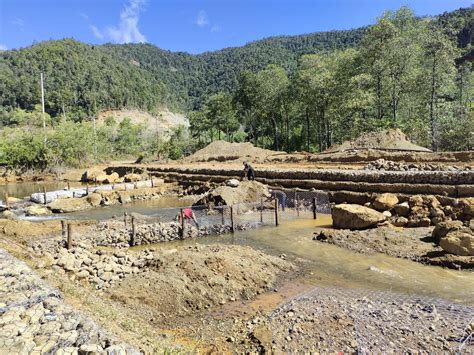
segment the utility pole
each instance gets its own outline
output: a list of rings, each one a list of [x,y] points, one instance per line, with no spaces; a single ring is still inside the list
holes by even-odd
[[[44,144],[46,144],[46,128],[45,113],[45,109],[44,94],[43,75],[42,71],[40,74],[41,87],[42,105],[42,114],[43,122],[44,140]]]

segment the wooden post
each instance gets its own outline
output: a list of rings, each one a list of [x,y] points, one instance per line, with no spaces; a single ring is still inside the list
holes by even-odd
[[[112,190],[115,190],[115,182],[113,182],[112,185]]]
[[[137,182],[134,182],[133,189],[137,189]]]
[[[154,188],[154,182],[152,177],[151,180],[151,187]]]
[[[73,230],[72,225],[73,224],[69,223],[67,225],[67,248],[68,250],[71,249],[73,240],[73,234],[72,236]]]
[[[221,224],[224,225],[225,223],[224,207],[225,206],[222,206],[221,211]]]
[[[9,207],[9,203],[8,199],[9,199],[8,193],[6,193],[4,194],[5,204],[8,209]]]
[[[300,215],[299,206],[299,199],[297,194],[295,191],[295,207],[297,214],[298,217]]]
[[[63,220],[61,220],[62,236],[62,240],[65,240],[66,238],[67,231],[66,228],[66,222]]]
[[[135,237],[136,233],[135,222],[135,218],[132,214],[131,221],[132,231],[129,245],[132,247],[134,246]]]
[[[315,196],[312,200],[313,218],[313,219],[317,219],[317,200]]]
[[[44,202],[45,206],[47,203],[47,195],[45,186],[43,186],[43,190]]]
[[[230,211],[231,227],[231,231],[233,234],[235,230],[234,219],[234,213],[233,206],[230,206]]]
[[[86,186],[86,196],[90,195],[89,194],[89,185],[87,181]]]
[[[94,178],[95,187],[97,188],[98,187],[97,182],[97,178]]]
[[[68,192],[70,189],[70,184],[68,181],[67,186]]]
[[[124,212],[124,225],[126,229],[127,226],[127,212]]]
[[[260,223],[264,224],[263,223],[263,210],[264,206],[263,202],[263,198],[261,198],[260,205]]]
[[[185,227],[184,214],[183,209],[180,209],[181,225],[181,236],[184,240],[185,232]]]
[[[278,212],[279,203],[278,199],[273,200],[275,201],[275,225],[277,226],[279,225]]]

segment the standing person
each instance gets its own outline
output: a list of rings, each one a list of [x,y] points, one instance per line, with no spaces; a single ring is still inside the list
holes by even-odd
[[[244,168],[244,179],[245,177],[249,180],[255,180],[255,171],[253,167],[246,161],[243,162]]]
[[[283,212],[285,209],[287,202],[287,197],[286,193],[280,190],[269,190],[270,194],[271,194],[271,198],[278,199],[279,204],[281,207]]]
[[[185,222],[186,220],[189,224],[191,220],[193,220],[197,228],[199,228],[199,224],[192,209],[188,207],[183,209],[183,213],[182,213],[185,220]],[[180,223],[181,223],[181,217],[182,219],[181,213],[178,213],[177,218]]]

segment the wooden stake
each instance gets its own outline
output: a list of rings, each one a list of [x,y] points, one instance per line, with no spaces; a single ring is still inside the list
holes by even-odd
[[[67,248],[68,250],[72,248],[73,236],[73,231],[72,224],[68,223],[67,228]]]
[[[67,232],[66,227],[66,222],[63,220],[61,220],[62,236],[62,240],[66,240],[66,236]]]
[[[275,201],[275,225],[278,226],[279,224],[279,220],[278,211],[279,203],[278,199],[273,200]]]
[[[86,186],[86,196],[90,195],[89,194],[89,185],[87,181]]]
[[[136,233],[135,224],[135,218],[132,214],[131,220],[132,230],[130,241],[130,246],[133,247],[134,245],[135,237]]]
[[[263,198],[261,198],[260,205],[260,223],[264,224],[263,223],[263,210],[264,206],[263,202]]]
[[[44,202],[45,206],[47,203],[47,197],[46,190],[45,186],[43,186],[43,190]]]
[[[221,209],[221,224],[224,225],[225,223],[224,208],[223,206]]]
[[[298,217],[300,215],[299,206],[299,199],[297,194],[295,191],[295,207],[297,214]]]
[[[127,212],[124,212],[124,225],[126,229],[127,227],[127,214],[128,216]]]
[[[154,182],[152,177],[151,180],[151,187],[154,188]]]
[[[317,219],[317,200],[315,196],[312,200],[313,218],[313,219]]]
[[[4,194],[5,204],[8,209],[9,207],[9,197],[8,193],[6,193]]]
[[[67,185],[67,189],[69,192],[70,188],[70,184],[68,181]]]
[[[233,233],[235,232],[234,217],[234,213],[233,206],[230,206],[230,210],[231,224],[231,232]]]
[[[183,209],[180,209],[181,225],[181,235],[182,239],[184,239],[185,233],[185,229],[184,214]]]

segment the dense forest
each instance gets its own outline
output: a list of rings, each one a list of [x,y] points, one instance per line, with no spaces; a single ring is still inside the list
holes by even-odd
[[[436,149],[450,150],[473,149],[473,102],[472,62],[474,58],[474,11],[473,7],[444,14],[434,18],[418,18],[407,8],[383,14],[374,26],[351,30],[323,32],[297,36],[278,36],[256,41],[243,46],[195,55],[166,51],[149,44],[89,45],[70,39],[42,42],[23,49],[0,52],[0,129],[0,162],[15,166],[43,167],[54,164],[71,164],[143,151],[175,156],[217,138],[235,141],[249,140],[258,145],[276,149],[321,151],[333,144],[367,131],[388,127],[400,127],[418,143]],[[108,130],[92,133],[90,119],[100,111],[125,107],[142,109],[152,112],[164,107],[188,113],[191,123],[192,140],[179,130],[175,132],[174,145],[154,146],[154,140],[142,142],[144,127],[109,125]],[[60,150],[60,144],[44,144],[45,139],[49,142],[79,142],[73,159],[52,157]],[[44,73],[47,130],[42,132],[39,76]],[[85,144],[68,129],[79,131],[93,143]]]

